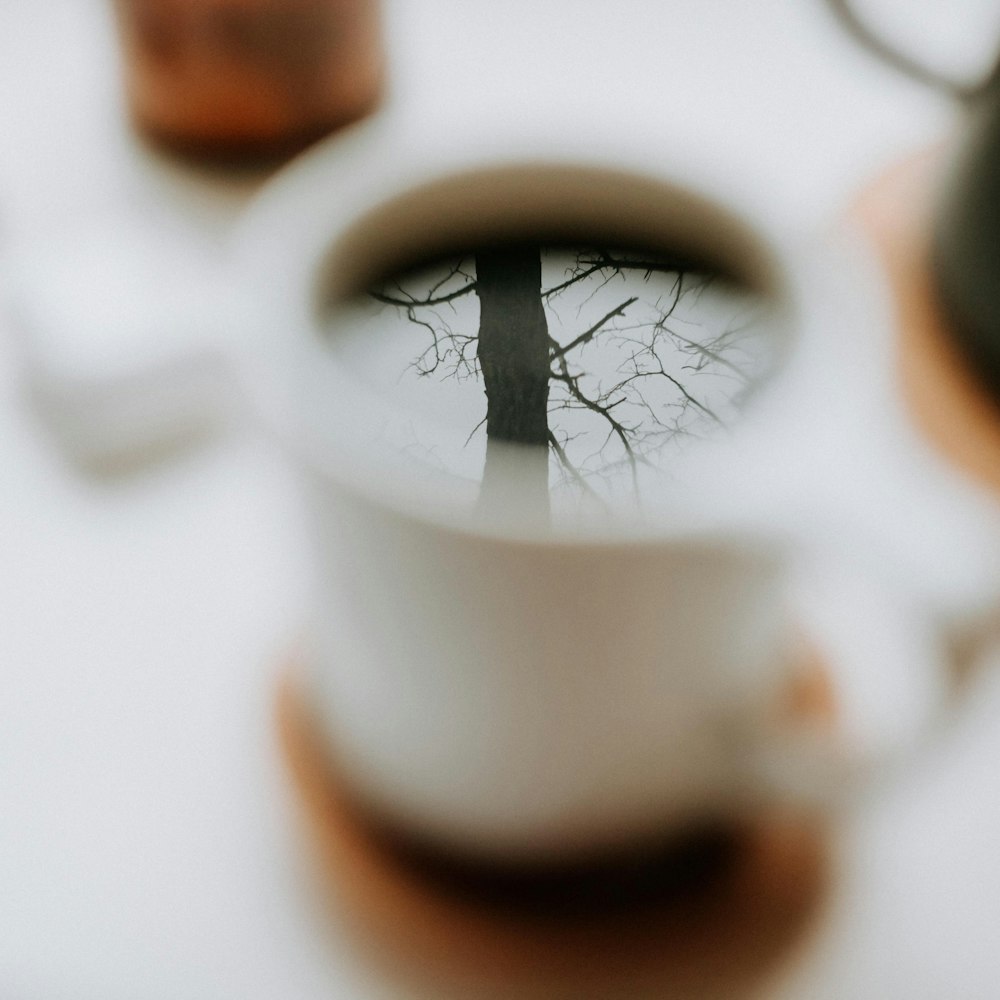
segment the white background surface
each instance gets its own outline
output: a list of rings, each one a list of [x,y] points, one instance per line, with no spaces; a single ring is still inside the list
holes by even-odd
[[[405,986],[381,984],[316,917],[289,833],[289,800],[270,729],[273,683],[295,636],[308,589],[307,552],[287,471],[248,433],[234,426],[197,450],[131,475],[88,479],[62,454],[23,399],[21,373],[10,337],[0,342],[0,995],[13,1000],[156,998],[358,998],[407,995]],[[805,231],[822,229],[857,185],[889,160],[951,128],[955,113],[943,100],[875,66],[837,33],[817,1],[677,2],[477,4],[425,0],[390,13],[396,106],[452,119],[458,129],[478,114],[519,114],[530,128],[598,129],[603,116],[629,115],[658,142],[702,124],[709,143],[732,146],[733,169],[750,169],[772,187],[775,207]],[[839,880],[814,945],[773,986],[781,998],[991,998],[999,995],[1000,843],[1000,725],[1000,682],[987,682],[962,726],[895,794],[849,816],[840,835]],[[120,219],[168,226],[196,252],[213,254],[260,179],[201,173],[154,158],[136,145],[122,122],[108,15],[98,0],[12,0],[0,8],[0,265],[9,272],[29,244],[41,240],[56,259],[76,232]],[[926,3],[926,16],[951,25],[935,4]]]

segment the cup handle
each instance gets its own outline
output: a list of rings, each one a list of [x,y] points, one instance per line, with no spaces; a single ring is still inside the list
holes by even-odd
[[[837,808],[895,772],[918,752],[941,726],[959,689],[958,644],[952,642],[939,613],[902,585],[843,562],[808,567],[794,583],[793,604],[808,645],[805,660],[822,673],[819,683],[828,688],[826,711],[786,710],[776,714],[758,730],[756,766],[766,797],[820,811]]]

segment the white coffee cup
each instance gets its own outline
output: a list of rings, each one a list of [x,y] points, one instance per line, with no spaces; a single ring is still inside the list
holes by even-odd
[[[481,857],[542,859],[622,846],[705,817],[838,802],[857,777],[910,749],[948,699],[951,631],[990,576],[977,530],[978,502],[911,438],[888,381],[888,306],[857,248],[807,246],[768,209],[768,193],[706,155],[665,157],[661,149],[495,131],[473,143],[377,122],[303,160],[272,185],[252,211],[241,235],[241,264],[254,289],[259,331],[244,344],[251,390],[269,426],[302,470],[322,582],[302,658],[302,692],[337,773],[376,816],[414,836]],[[677,486],[647,496],[641,512],[575,516],[554,524],[523,503],[516,473],[508,475],[505,501],[486,512],[465,478],[408,459],[378,431],[401,418],[399,400],[364,381],[330,345],[355,295],[386,269],[450,249],[541,232],[639,246],[677,246],[720,263],[770,302],[775,370],[728,432],[681,459]],[[829,732],[802,728],[779,711],[806,645],[818,648],[837,698],[841,717]]]

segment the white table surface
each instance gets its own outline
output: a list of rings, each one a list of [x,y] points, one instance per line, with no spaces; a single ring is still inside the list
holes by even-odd
[[[9,1000],[368,998],[413,995],[405,984],[382,981],[316,914],[291,831],[291,803],[270,727],[274,681],[299,626],[308,591],[307,549],[290,474],[250,432],[233,425],[196,449],[128,475],[88,478],[57,448],[23,398],[20,371],[9,338],[0,337],[0,995]],[[488,93],[494,114],[509,106],[538,121],[565,107],[564,127],[582,127],[621,107],[664,130],[673,116],[732,141],[735,161],[770,179],[779,209],[808,231],[826,225],[857,185],[894,157],[950,129],[956,113],[944,100],[879,68],[838,34],[816,0],[584,3],[423,1],[390,7],[395,102],[461,120]],[[988,678],[963,724],[894,793],[851,814],[838,835],[838,879],[810,948],[779,973],[768,994],[788,1000],[991,998],[1000,995],[1000,778],[1000,682]],[[100,0],[9,0],[0,10],[0,271],[17,260],[20,248],[42,236],[58,256],[72,230],[126,217],[174,227],[195,249],[222,247],[231,224],[264,179],[198,171],[149,155],[123,126],[108,14]],[[928,0],[926,17],[943,17]]]

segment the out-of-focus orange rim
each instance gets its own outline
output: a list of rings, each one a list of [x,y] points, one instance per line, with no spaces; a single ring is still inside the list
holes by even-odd
[[[461,984],[460,989],[541,989],[578,989],[581,997],[598,982],[606,989],[639,988],[640,983],[683,996],[736,995],[772,974],[812,927],[826,890],[829,871],[825,837],[815,825],[779,816],[741,831],[738,858],[723,880],[709,890],[657,905],[580,920],[529,918],[494,910],[442,890],[377,842],[353,810],[311,730],[309,716],[298,697],[294,674],[284,676],[277,697],[277,726],[290,777],[302,807],[307,835],[318,861],[318,876],[337,914],[379,958],[406,972]]]
[[[976,382],[957,349],[950,341],[935,298],[929,262],[930,220],[937,182],[946,155],[943,146],[911,156],[884,174],[860,196],[851,211],[852,221],[862,229],[877,250],[891,288],[896,310],[896,347],[901,390],[915,423],[935,448],[978,483],[1000,494],[1000,409]]]

